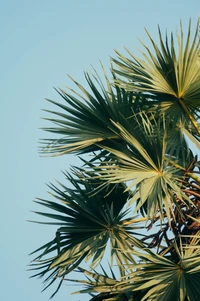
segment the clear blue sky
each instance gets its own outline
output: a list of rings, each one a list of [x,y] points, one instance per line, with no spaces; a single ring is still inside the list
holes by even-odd
[[[70,164],[79,164],[78,159],[73,156],[67,156],[56,158],[40,158],[37,151],[38,139],[46,136],[39,128],[46,123],[39,118],[44,115],[42,108],[48,109],[52,108],[43,98],[59,99],[52,87],[72,86],[66,74],[70,74],[80,82],[84,83],[83,70],[89,70],[91,64],[99,71],[99,59],[108,69],[109,63],[109,57],[114,55],[113,48],[122,51],[123,45],[136,52],[139,45],[137,37],[146,42],[147,38],[143,27],[147,27],[153,37],[157,38],[157,23],[164,29],[175,30],[179,25],[180,17],[186,29],[190,17],[196,23],[200,10],[200,0],[142,0],[138,1],[130,0],[65,0],[61,1],[43,0],[9,0],[0,2],[0,23],[1,39],[0,54],[1,78],[0,82],[1,104],[1,173],[1,217],[0,221],[1,237],[0,257],[1,261],[1,278],[0,301],[45,301],[50,299],[51,289],[41,294],[42,280],[29,279],[30,273],[26,271],[27,266],[31,259],[28,254],[43,243],[47,242],[54,234],[54,229],[25,222],[36,217],[29,211],[41,209],[31,201],[36,197],[47,197],[45,183],[52,182],[56,179],[64,181],[61,171],[69,168]],[[63,286],[59,293],[55,296],[54,300],[86,301],[90,298],[86,295],[69,297],[70,292],[76,289],[69,286]]]

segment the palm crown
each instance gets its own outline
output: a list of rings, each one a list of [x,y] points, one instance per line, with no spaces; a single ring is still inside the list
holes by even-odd
[[[142,44],[148,54],[142,52],[144,59],[138,58],[128,50],[128,58],[118,52],[118,59],[112,59],[112,82],[109,81],[104,69],[105,87],[96,73],[93,75],[85,74],[89,89],[84,88],[74,80],[81,92],[57,90],[66,103],[50,102],[59,107],[61,111],[49,111],[55,118],[45,118],[55,123],[54,127],[44,129],[50,132],[59,134],[61,138],[44,139],[41,151],[53,155],[72,153],[82,154],[83,167],[73,167],[70,173],[66,173],[66,180],[71,186],[60,184],[60,188],[50,184],[52,200],[38,199],[37,203],[50,209],[53,213],[43,212],[35,213],[54,220],[53,222],[41,222],[58,226],[54,239],[32,253],[38,253],[32,264],[32,269],[37,271],[34,276],[45,276],[46,288],[60,278],[58,290],[64,280],[81,282],[86,287],[80,292],[92,294],[91,300],[152,301],[172,300],[183,301],[200,300],[200,292],[198,285],[200,278],[200,217],[199,213],[200,201],[200,166],[198,159],[188,144],[188,138],[200,150],[199,144],[200,70],[198,29],[199,20],[191,42],[191,21],[189,25],[185,44],[181,24],[176,46],[172,33],[170,40],[166,35],[165,43],[159,29],[160,47],[156,45],[149,33],[147,33],[153,45],[154,53]],[[96,270],[101,264],[108,243],[110,243],[110,274],[102,267],[102,271]],[[74,269],[87,276],[85,280],[68,279]],[[82,267],[82,261],[88,262],[89,266],[87,270]],[[112,266],[113,262],[119,268],[116,275]],[[92,158],[83,157],[86,153],[93,153]]]

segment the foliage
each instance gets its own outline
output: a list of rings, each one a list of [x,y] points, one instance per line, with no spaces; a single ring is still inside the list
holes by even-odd
[[[46,118],[55,125],[44,130],[59,135],[59,138],[44,139],[41,148],[42,153],[55,156],[72,153],[81,155],[82,167],[72,167],[70,173],[65,173],[67,184],[50,185],[52,200],[37,199],[36,203],[44,207],[49,211],[36,213],[53,221],[36,222],[57,226],[55,237],[33,252],[38,254],[31,264],[31,270],[37,271],[33,276],[44,277],[45,289],[60,278],[56,293],[64,281],[82,283],[83,289],[78,293],[89,293],[92,301],[114,300],[123,301],[164,301],[168,300],[187,301],[200,300],[200,177],[200,163],[194,149],[199,152],[200,130],[199,126],[200,98],[200,67],[198,30],[200,25],[198,20],[193,39],[190,21],[185,42],[181,23],[176,45],[173,34],[164,39],[158,27],[160,46],[156,45],[152,37],[146,32],[152,44],[152,51],[142,43],[146,52],[142,52],[143,59],[134,55],[128,49],[129,58],[117,52],[118,58],[112,58],[111,71],[112,78],[110,82],[103,68],[104,78],[103,83],[97,73],[85,75],[89,90],[73,80],[81,92],[57,90],[65,104],[47,100],[58,107],[58,111],[46,111],[54,117]],[[105,254],[111,256],[107,272],[103,265]],[[81,274],[79,280],[69,278],[73,270]]]

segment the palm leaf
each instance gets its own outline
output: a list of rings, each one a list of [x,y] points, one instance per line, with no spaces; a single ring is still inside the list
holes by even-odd
[[[186,164],[188,166],[192,156],[192,153],[183,160],[185,165],[183,166],[181,170],[170,164],[170,161],[166,160],[165,155],[167,147],[167,143],[168,131],[166,126],[165,134],[160,134],[161,130],[158,124],[152,127],[152,122],[149,121],[141,114],[140,123],[136,131],[130,127],[128,123],[127,123],[125,128],[118,123],[112,123],[115,125],[125,144],[113,143],[112,147],[104,147],[107,151],[111,153],[110,159],[106,161],[106,159],[97,166],[92,166],[91,174],[96,173],[96,177],[108,183],[129,183],[129,184],[125,191],[132,191],[134,195],[131,200],[133,203],[139,199],[136,209],[136,211],[145,206],[147,201],[147,219],[154,219],[158,209],[161,215],[161,221],[163,218],[162,212],[165,210],[169,222],[173,213],[174,205],[179,206],[175,200],[175,196],[184,203],[186,200],[193,206],[192,202],[179,187],[179,183],[183,178]]]
[[[132,253],[140,259],[140,262],[132,265],[131,266],[135,271],[117,280],[108,278],[102,278],[98,280],[97,274],[90,273],[90,277],[96,280],[94,281],[90,280],[84,284],[88,287],[84,290],[78,292],[81,293],[86,293],[95,292],[99,293],[99,301],[101,296],[106,296],[108,300],[120,300],[120,296],[124,296],[121,300],[160,301],[165,301],[170,299],[176,301],[182,301],[187,300],[191,301],[195,300],[199,300],[200,296],[199,286],[198,284],[200,280],[200,249],[196,241],[192,247],[188,246],[181,246],[180,250],[177,245],[174,245],[176,253],[175,260],[172,261],[149,250],[144,248],[143,252],[132,251]],[[131,299],[125,299],[125,294],[129,294],[131,294]],[[140,299],[136,299],[138,295],[140,295]],[[89,274],[85,270],[84,273]]]
[[[43,139],[43,143],[42,152],[54,155],[58,154],[59,155],[74,152],[84,153],[90,151],[94,151],[100,149],[95,144],[109,144],[109,139],[117,139],[119,138],[116,133],[114,134],[112,130],[113,126],[110,119],[122,122],[123,118],[131,118],[134,103],[136,107],[140,96],[133,96],[131,92],[127,92],[116,86],[112,87],[107,78],[105,73],[105,77],[107,85],[107,89],[106,89],[97,75],[90,76],[88,73],[85,73],[86,80],[91,92],[89,92],[73,79],[72,80],[77,86],[82,93],[82,95],[69,88],[69,92],[59,89],[57,91],[67,104],[59,103],[48,99],[49,102],[61,109],[61,111],[53,111],[45,110],[45,111],[58,117],[56,118],[43,118],[56,125],[53,127],[44,128],[44,130],[52,133],[61,135],[61,138],[55,139]]]
[[[128,197],[128,193],[124,193],[124,185],[110,185],[109,194],[106,187],[96,192],[96,188],[100,185],[96,180],[86,181],[66,175],[68,180],[74,187],[74,189],[68,188],[62,184],[63,191],[52,185],[50,187],[52,191],[51,195],[58,200],[58,202],[42,199],[38,199],[37,203],[56,213],[42,212],[36,212],[38,215],[55,220],[52,222],[43,222],[43,224],[58,225],[55,238],[39,248],[32,253],[41,252],[34,260],[32,264],[34,270],[42,269],[35,275],[43,277],[54,271],[45,279],[54,281],[58,277],[62,277],[69,273],[80,265],[83,260],[87,261],[90,260],[92,269],[98,265],[103,257],[107,245],[110,239],[115,248],[111,253],[111,259],[116,257],[122,264],[134,259],[126,252],[136,244],[140,245],[139,239],[134,238],[134,230],[142,228],[136,225],[138,220],[133,217],[126,217],[127,210],[122,211]]]
[[[138,91],[145,92],[152,99],[157,101],[151,103],[154,104],[160,104],[162,110],[169,111],[172,119],[174,115],[178,117],[187,116],[194,126],[200,135],[200,131],[196,122],[196,112],[199,112],[200,102],[200,88],[199,83],[200,79],[199,56],[199,48],[200,42],[198,38],[199,20],[198,20],[194,37],[192,43],[190,42],[191,38],[191,21],[189,24],[188,32],[185,45],[184,44],[184,38],[182,28],[182,23],[180,26],[180,35],[177,35],[178,53],[176,53],[173,34],[171,34],[171,38],[169,42],[167,35],[164,43],[161,33],[159,28],[160,50],[148,32],[147,33],[153,47],[155,54],[148,49],[144,44],[142,44],[147,52],[147,54],[142,52],[144,60],[137,57],[127,50],[131,58],[130,59],[117,52],[119,60],[113,59],[118,68],[115,72],[129,80],[128,82],[119,79],[115,82],[120,86],[130,91]]]

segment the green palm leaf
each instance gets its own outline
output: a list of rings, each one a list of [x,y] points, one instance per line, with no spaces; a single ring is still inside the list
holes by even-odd
[[[200,249],[198,244],[199,239],[192,245],[181,246],[179,249],[175,243],[174,248],[176,253],[175,260],[171,260],[157,254],[148,249],[142,252],[132,251],[132,253],[140,259],[140,262],[127,267],[128,269],[131,268],[136,270],[117,280],[106,277],[98,279],[97,274],[84,271],[84,273],[94,279],[96,281],[88,280],[85,284],[87,288],[84,290],[78,292],[81,293],[97,292],[99,297],[104,296],[108,298],[104,300],[119,300],[122,295],[124,298],[120,300],[160,301],[172,300],[177,301],[183,301],[187,300],[191,301],[200,300],[200,294],[199,286],[200,276]],[[125,299],[125,295],[129,293],[133,296],[129,299]],[[140,293],[140,299],[136,298]]]
[[[68,175],[66,180],[69,180],[75,189],[68,188],[61,184],[64,190],[62,191],[53,185],[50,186],[53,191],[52,196],[56,198],[59,202],[55,202],[42,199],[38,199],[37,203],[56,212],[54,213],[35,212],[38,214],[54,220],[54,222],[42,222],[42,224],[59,225],[54,239],[39,248],[35,252],[40,252],[40,255],[35,258],[32,264],[33,269],[40,271],[34,276],[43,276],[50,274],[45,280],[52,281],[69,273],[82,263],[83,260],[87,261],[90,260],[92,269],[98,265],[103,257],[107,245],[110,239],[113,248],[111,254],[111,261],[114,257],[120,265],[121,270],[123,264],[133,260],[131,254],[126,252],[136,244],[140,245],[139,239],[134,238],[134,229],[139,229],[142,227],[137,225],[137,219],[133,217],[126,217],[127,210],[122,211],[128,197],[128,193],[124,193],[124,186],[120,184],[118,185],[111,185],[109,192],[105,187],[96,193],[96,187],[100,185],[96,180],[86,181],[75,179]]]
[[[61,138],[55,139],[43,139],[43,143],[42,152],[54,155],[59,155],[74,152],[78,152],[82,153],[92,151],[99,149],[96,144],[103,144],[109,145],[109,140],[119,138],[116,133],[114,134],[112,130],[113,126],[111,120],[122,122],[123,118],[130,118],[132,114],[132,107],[137,105],[140,97],[139,95],[133,98],[132,92],[126,92],[122,89],[116,86],[112,87],[105,73],[105,78],[107,85],[106,89],[97,75],[93,75],[92,78],[87,72],[85,75],[86,80],[91,92],[89,92],[78,83],[72,79],[82,93],[82,95],[69,88],[69,92],[59,89],[57,91],[67,104],[59,103],[51,100],[47,100],[61,109],[61,111],[46,111],[57,116],[57,118],[44,118],[56,125],[54,127],[44,128],[45,131],[61,135]]]
[[[152,126],[152,122],[149,121],[141,114],[137,131],[131,128],[127,122],[126,129],[118,123],[112,123],[115,125],[125,144],[113,143],[112,147],[105,147],[106,150],[112,154],[109,160],[101,162],[99,166],[93,166],[91,173],[97,172],[96,177],[109,183],[129,183],[129,185],[126,189],[126,191],[132,191],[134,195],[130,201],[135,202],[139,199],[136,209],[136,211],[147,205],[147,219],[154,219],[159,209],[161,219],[163,219],[163,209],[170,222],[170,220],[175,206],[179,207],[176,201],[176,197],[184,203],[186,201],[193,205],[192,201],[185,194],[180,187],[179,183],[184,176],[185,165],[189,165],[192,157],[191,151],[184,159],[184,166],[181,170],[170,164],[170,161],[166,159],[165,155],[166,155],[168,131],[166,127],[164,134],[160,134],[161,130],[156,122],[154,126]]]
[[[167,35],[164,43],[161,33],[159,28],[160,48],[157,46],[148,32],[147,33],[152,44],[155,54],[151,51],[143,43],[143,45],[148,54],[142,52],[144,60],[137,57],[127,50],[131,58],[130,59],[117,52],[119,60],[112,59],[119,69],[114,71],[129,80],[129,83],[120,79],[116,81],[119,86],[131,91],[139,91],[144,92],[153,100],[152,105],[159,104],[162,111],[170,111],[171,118],[175,118],[172,116],[187,116],[191,121],[200,135],[200,131],[195,120],[199,111],[200,103],[200,88],[199,83],[200,79],[199,56],[199,50],[200,42],[198,38],[199,20],[198,20],[194,37],[191,44],[191,21],[189,25],[186,42],[184,45],[184,37],[181,23],[180,30],[180,35],[177,35],[177,39],[178,49],[177,54],[173,34],[171,34],[171,38],[169,42]]]

